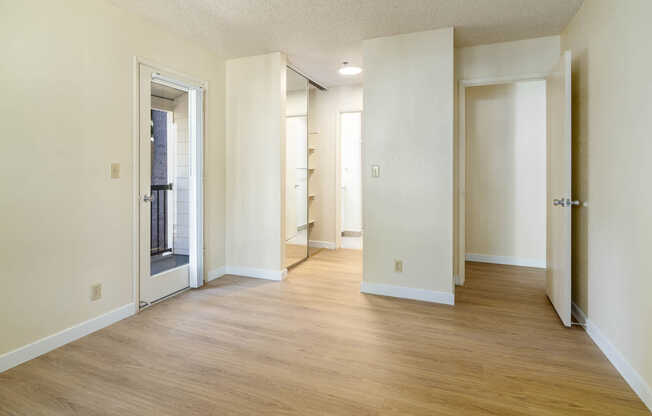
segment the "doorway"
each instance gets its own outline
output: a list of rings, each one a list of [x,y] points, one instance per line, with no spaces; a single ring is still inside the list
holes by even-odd
[[[346,258],[356,262],[362,258],[363,221],[362,208],[362,136],[363,88],[361,84],[325,88],[289,65],[286,72],[285,121],[283,175],[282,243],[284,267],[296,271],[288,276],[295,276],[310,263],[313,257],[328,258],[340,249],[355,249],[359,252],[347,250]]]
[[[546,269],[546,80],[528,80],[509,83],[466,87],[466,130],[465,237],[466,243],[465,260]]]
[[[309,183],[315,169],[309,164],[308,125],[308,80],[293,69],[287,67],[286,76],[286,118],[285,163],[285,202],[284,267],[288,268],[294,266],[308,258],[309,254],[309,234],[314,223],[311,219],[309,207]]]
[[[565,51],[550,73],[521,77],[473,80],[461,80],[459,84],[458,135],[456,162],[455,235],[455,284],[464,286],[466,261],[537,267],[545,273],[545,292],[564,326],[571,326],[571,208],[581,204],[571,198],[572,159],[571,146],[571,52]],[[468,252],[478,242],[473,240],[483,236],[492,244],[503,237],[511,238],[512,249],[519,250],[536,238],[536,261],[511,256]],[[478,126],[475,130],[469,125],[475,122],[469,110],[469,92],[478,87],[491,87],[495,96],[479,93],[476,104],[490,108],[500,101],[508,105],[501,111],[485,114],[485,119],[495,123]],[[519,85],[538,91],[536,104],[518,94]],[[492,135],[490,130],[496,128],[495,122],[511,112],[522,117],[508,120]],[[539,143],[528,143],[531,128],[538,126],[535,134],[539,136]],[[531,197],[539,201],[528,209],[519,209],[530,202]],[[469,219],[475,212],[485,220]],[[484,143],[474,142],[474,136],[486,139]],[[545,229],[545,246],[542,244],[541,231]],[[487,206],[494,206],[493,212],[485,212]],[[516,141],[504,140],[515,134]],[[538,117],[534,123],[530,120],[533,115]],[[531,222],[529,216],[536,216],[536,221]],[[505,238],[498,246],[505,246]],[[496,225],[496,217],[502,218]],[[538,229],[538,235],[531,232]],[[518,231],[519,238],[513,238]],[[479,167],[480,172],[472,172]]]
[[[340,210],[341,214],[341,248],[362,249],[362,234],[363,230],[362,211],[362,111],[340,112],[339,117],[340,132],[341,202]]]
[[[192,287],[200,287],[203,283],[203,219],[202,215],[203,103],[203,90],[200,84],[141,63],[138,68],[139,84],[139,126],[137,170],[139,174],[138,191],[139,214],[138,253],[139,264],[138,275],[138,290],[140,308],[145,307]]]

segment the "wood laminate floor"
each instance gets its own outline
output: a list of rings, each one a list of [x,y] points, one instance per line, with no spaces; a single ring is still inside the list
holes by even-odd
[[[361,252],[357,250],[323,251],[290,271],[284,283],[228,276],[155,305],[136,315],[8,371],[0,375],[0,415],[468,415],[641,415],[650,413],[581,328],[564,329],[544,295],[543,273],[536,269],[468,263],[466,287],[457,289],[455,307],[360,294]]]

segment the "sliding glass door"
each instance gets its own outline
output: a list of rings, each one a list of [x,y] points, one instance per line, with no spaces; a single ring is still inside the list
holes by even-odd
[[[298,263],[307,258],[310,226],[308,211],[308,186],[310,174],[308,164],[308,80],[288,67],[287,71],[286,94],[286,157],[285,218],[285,253],[284,266],[289,267]]]

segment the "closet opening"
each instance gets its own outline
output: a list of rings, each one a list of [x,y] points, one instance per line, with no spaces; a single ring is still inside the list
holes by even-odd
[[[332,262],[350,262],[353,270],[361,270],[363,241],[362,144],[362,84],[336,86],[326,89],[292,67],[288,67],[286,73],[285,149],[284,186],[284,222],[283,256],[285,268],[292,269],[313,257]]]
[[[309,255],[309,238],[310,230],[314,223],[314,219],[310,217],[310,203],[309,188],[310,176],[315,170],[309,159],[310,153],[308,123],[308,80],[296,71],[288,67],[287,72],[286,85],[285,178],[285,208],[284,267],[289,268],[307,259]]]

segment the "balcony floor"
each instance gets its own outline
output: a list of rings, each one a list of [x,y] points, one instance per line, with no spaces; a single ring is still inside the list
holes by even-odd
[[[163,256],[159,255],[151,257],[151,275],[159,274],[160,273],[189,263],[189,255],[172,254]]]

